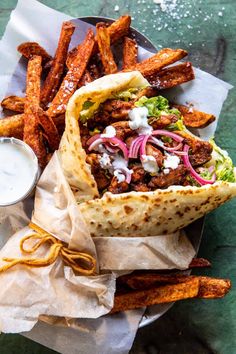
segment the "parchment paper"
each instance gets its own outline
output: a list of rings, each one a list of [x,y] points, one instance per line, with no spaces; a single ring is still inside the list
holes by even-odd
[[[25,62],[21,60],[20,64],[15,72],[19,55],[16,51],[16,46],[24,41],[37,41],[41,44],[53,55],[62,21],[70,19],[70,17],[55,11],[33,0],[20,0],[15,11],[13,11],[5,33],[0,45],[0,75],[1,79],[0,100],[4,97],[6,93],[24,95]],[[142,314],[142,310],[110,318],[105,317],[98,320],[83,320],[73,322],[73,331],[69,328],[62,328],[50,327],[45,324],[38,325],[29,336],[62,353],[86,353],[90,352],[99,353],[110,353],[112,347],[112,353],[125,353],[129,351]],[[196,80],[171,91],[170,95],[175,96],[175,102],[182,103],[191,102],[198,108],[218,116],[228,92],[231,86],[200,70],[196,70]],[[37,305],[41,306],[40,302],[29,308],[29,316],[25,316],[23,322],[19,311],[20,307],[15,306],[15,298],[9,298],[9,302],[0,296],[0,324],[6,333],[16,328],[16,323],[21,323],[22,327],[18,327],[18,330],[28,330],[34,325],[37,315]],[[28,223],[30,200],[26,203],[7,208],[0,209],[0,230],[2,238],[5,242],[12,233]],[[100,267],[107,269],[121,269],[112,260],[106,261],[107,256],[104,252],[104,246],[98,238],[95,242],[100,261]],[[108,311],[110,304],[110,296],[113,290],[114,275],[105,276],[105,292],[108,296],[103,299],[106,306],[95,307],[98,312],[103,308],[104,313]],[[12,270],[0,277],[0,285],[3,280],[5,285],[8,281],[9,287],[14,286],[14,280],[18,287],[17,297],[25,287],[21,281],[17,283],[16,272]],[[155,257],[156,248],[151,239],[146,241],[145,252],[152,258],[151,262],[157,262]],[[20,234],[16,234],[1,251],[0,256],[13,249],[18,251],[15,244]],[[86,236],[86,229],[84,236],[78,246],[83,248],[88,247],[90,251],[95,252],[94,246]],[[73,230],[68,231],[63,234],[63,227],[57,237],[67,237],[67,241],[73,242],[78,241],[73,235]],[[61,281],[73,283],[75,277],[71,273],[70,269],[64,267],[65,277],[60,278]],[[79,41],[77,36],[84,37],[86,27],[77,21],[81,25],[75,35],[74,41]],[[204,130],[204,139],[214,134],[215,124]],[[57,315],[55,308],[49,307],[40,313]],[[62,271],[60,260],[52,267],[58,274]],[[150,54],[142,50],[140,60]],[[176,252],[174,256],[175,261],[171,260],[172,268],[178,258]],[[35,213],[42,226],[43,215],[39,216]],[[23,300],[32,301],[31,293]],[[15,315],[9,321],[9,316],[13,310]],[[32,279],[40,279],[39,273],[35,278],[32,273]],[[134,249],[135,245],[129,244],[130,250]],[[70,313],[69,317],[80,317],[74,314]],[[45,332],[50,330],[49,334],[45,340]],[[175,240],[182,238],[178,235],[174,235]],[[8,321],[2,323],[2,319],[7,317]],[[6,280],[1,279],[2,276],[10,277]],[[25,288],[31,290],[31,283]],[[3,299],[9,306],[4,307]],[[156,263],[153,268],[162,266]],[[148,256],[143,262],[149,262]],[[107,242],[119,242],[119,240],[109,241]],[[65,307],[63,311],[71,309]],[[62,292],[65,297],[65,292],[58,288]],[[124,246],[119,243],[122,250]],[[64,311],[63,316],[68,316]],[[28,213],[24,212],[28,207]],[[115,247],[114,243],[109,247]],[[62,335],[64,340],[59,339]],[[183,243],[179,242],[178,247]],[[14,77],[10,80],[13,73]],[[58,323],[57,319],[54,324]],[[27,307],[27,303],[24,312]]]

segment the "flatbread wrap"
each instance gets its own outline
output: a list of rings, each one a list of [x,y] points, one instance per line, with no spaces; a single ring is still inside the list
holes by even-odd
[[[70,100],[66,112],[66,125],[59,149],[61,162],[66,177],[73,191],[80,210],[88,226],[92,236],[142,237],[173,233],[236,196],[236,170],[227,152],[219,148],[212,138],[208,143],[195,136],[187,129],[181,112],[172,105],[152,87],[148,83],[139,72],[134,71],[105,76],[77,90]]]

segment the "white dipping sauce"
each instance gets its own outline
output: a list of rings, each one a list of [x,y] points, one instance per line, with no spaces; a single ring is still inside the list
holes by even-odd
[[[33,152],[27,145],[20,141],[16,139],[10,138],[4,138],[0,140],[0,205],[5,205],[12,204],[18,201],[28,194],[36,181],[38,172],[38,164],[37,159]]]

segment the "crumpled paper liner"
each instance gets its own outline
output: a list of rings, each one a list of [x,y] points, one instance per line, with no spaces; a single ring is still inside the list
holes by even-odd
[[[107,316],[94,320],[70,320],[66,322],[57,319],[53,322],[54,326],[50,326],[45,323],[39,323],[27,336],[62,353],[75,353],[79,351],[83,353],[127,353],[130,348],[140,320],[142,316],[143,310],[139,310],[111,316]],[[49,8],[33,0],[19,0],[17,7],[13,12],[0,45],[0,74],[1,78],[0,99],[4,97],[6,93],[24,95],[25,81],[25,63],[22,59],[18,66],[17,62],[20,57],[16,50],[16,46],[24,41],[37,41],[44,46],[50,53],[54,52],[62,21],[71,19],[70,17]],[[42,278],[34,273],[40,269],[29,269],[30,277],[30,283],[24,283],[18,273],[22,274],[26,272],[21,265],[7,273],[0,275],[0,281],[5,297],[0,303],[0,327],[6,332],[28,330],[33,327],[37,318],[37,312],[42,312],[45,308],[45,313],[53,315],[56,311],[52,303],[48,306],[45,291],[49,285],[48,280],[54,272],[59,277],[55,280],[59,284],[61,280],[74,289],[79,285],[68,267],[62,269],[60,258],[56,263],[48,268],[48,277]],[[194,103],[196,107],[210,113],[214,113],[218,116],[228,92],[232,86],[212,76],[197,69],[196,74],[196,80],[169,91],[176,102],[185,104],[187,102]],[[27,225],[30,212],[30,200],[18,205],[0,209],[0,229],[2,244],[6,242],[11,234],[18,229]],[[101,279],[97,289],[93,282],[92,289],[95,295],[97,290],[103,301],[109,307],[110,301],[109,295],[113,292],[114,275],[106,276]],[[59,237],[66,237],[71,244],[75,241],[78,247],[87,248],[93,253],[95,249],[94,245],[84,230],[83,237],[79,243],[73,230],[63,233],[61,228]],[[0,257],[9,253],[10,256],[18,255],[18,242],[21,232],[28,232],[26,228],[18,234],[13,236],[0,252]],[[32,299],[32,289],[36,289],[42,280],[40,290],[47,303],[38,311],[37,299],[29,308],[29,303]],[[79,28],[75,32],[74,41],[79,42],[84,35],[85,30],[88,25],[81,21],[77,21]],[[202,137],[207,138],[214,134],[216,123],[201,131]],[[68,224],[77,211],[73,205],[66,217]],[[139,60],[151,55],[145,49],[140,51]],[[17,297],[24,293],[24,302],[15,307]],[[62,312],[66,315],[71,309],[61,303]],[[105,247],[99,245],[101,240],[94,240],[98,252]],[[57,324],[68,325],[73,321],[73,328],[56,327]],[[51,291],[57,290],[63,293],[66,288],[57,286]],[[150,243],[145,252],[150,253],[153,248]],[[106,262],[100,261],[100,267],[107,267]],[[69,303],[71,299],[66,296],[65,300]],[[12,286],[15,287],[15,292],[11,293]],[[103,311],[107,312],[108,308],[103,307]],[[163,313],[163,305],[160,310],[160,314]],[[81,281],[80,286],[86,285]],[[106,291],[108,286],[111,293]],[[64,273],[65,277],[59,278]],[[110,263],[109,267],[115,266]],[[101,280],[104,279],[103,287]],[[78,314],[71,317],[78,317]],[[100,292],[102,287],[104,292]],[[3,290],[7,287],[8,291]]]
[[[60,163],[60,155],[56,151],[40,179],[36,190],[35,201],[35,208],[32,221],[44,229],[58,238],[81,251],[86,251],[95,255],[94,248],[94,242],[98,253],[98,260],[100,269],[113,270],[155,269],[186,269],[194,256],[195,251],[188,239],[183,233],[178,232],[174,234],[160,236],[140,238],[136,237],[123,238],[115,237],[97,237],[91,238],[88,233],[72,192],[63,173]]]

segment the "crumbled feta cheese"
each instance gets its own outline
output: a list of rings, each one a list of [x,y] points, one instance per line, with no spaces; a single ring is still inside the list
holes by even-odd
[[[169,174],[170,173],[170,169],[167,169],[167,168],[163,170],[164,175],[165,174]]]
[[[129,125],[132,130],[137,130],[140,136],[141,135],[147,135],[151,134],[153,129],[148,123],[148,109],[145,107],[137,107],[130,110],[128,114],[130,119],[129,124]]]
[[[98,151],[100,153],[107,153],[107,151],[102,144],[97,145],[99,146],[93,148],[93,150]]]
[[[122,156],[118,155],[117,154],[114,158],[114,162],[113,160],[112,164],[115,170],[116,169],[122,169],[127,168],[128,164],[128,161],[123,158]]]
[[[116,129],[112,126],[107,126],[105,129],[105,133],[101,134],[101,138],[112,138],[116,136]]]
[[[114,171],[114,175],[117,179],[119,184],[120,183],[125,181],[125,176],[121,171],[117,170]]]
[[[103,153],[103,155],[99,157],[99,161],[101,168],[110,170],[112,169],[112,165],[110,157],[107,153]]]
[[[167,168],[175,169],[177,168],[180,162],[180,160],[178,156],[174,155],[170,155],[166,153],[166,159],[164,161],[164,168],[169,169]]]
[[[116,12],[120,11],[119,10],[119,6],[117,5],[115,5],[114,10]]]
[[[131,170],[127,167],[128,165],[128,161],[127,161],[122,157],[120,155],[116,155],[113,162],[112,161],[113,170],[114,168],[114,173],[113,173],[117,178],[119,183],[125,180],[126,179],[126,175],[134,173],[133,172],[133,170]],[[125,176],[124,177],[124,179],[121,178],[121,175]]]
[[[149,172],[150,173],[157,173],[159,169],[159,168],[157,164],[156,160],[153,156],[149,155],[142,155],[141,159],[142,165],[145,171]]]

